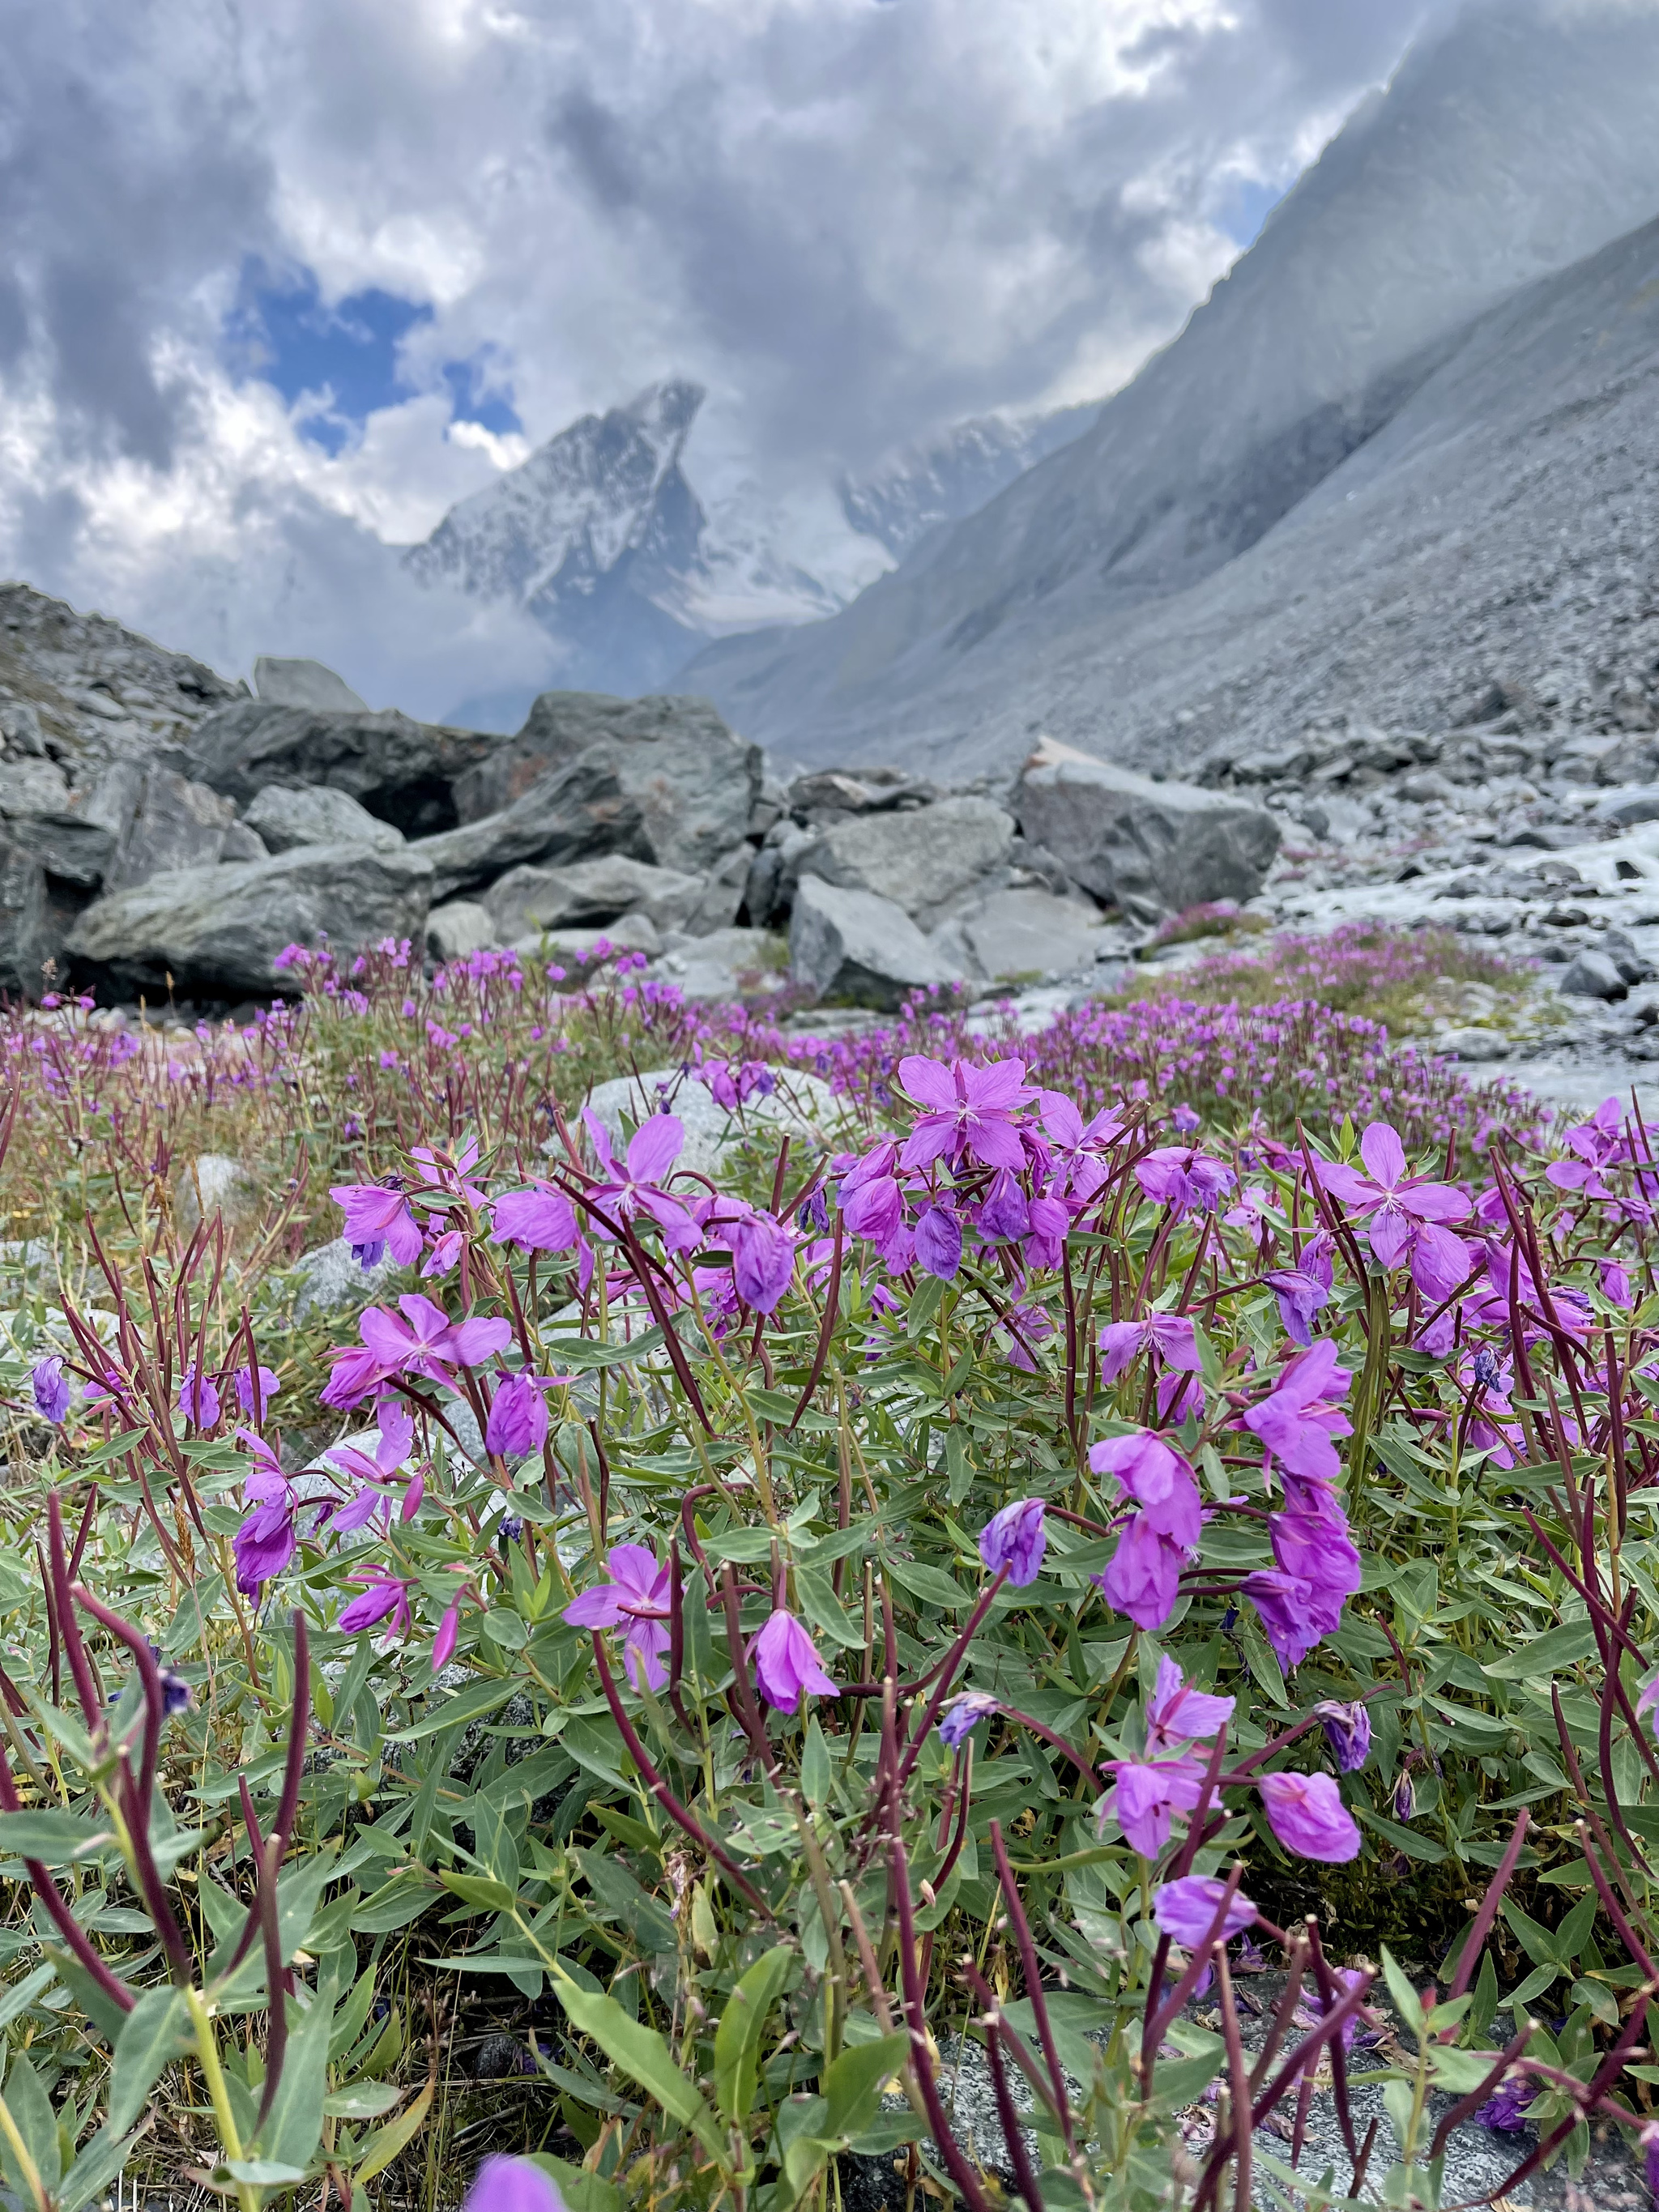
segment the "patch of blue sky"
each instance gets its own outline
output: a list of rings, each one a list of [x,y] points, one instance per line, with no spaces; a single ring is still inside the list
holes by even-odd
[[[271,384],[293,412],[301,434],[333,457],[357,440],[370,413],[400,404],[433,385],[434,372],[411,360],[408,340],[434,319],[432,307],[371,287],[329,304],[324,301],[314,272],[302,268],[275,272],[261,263],[248,265],[225,331],[227,356],[235,374]],[[451,398],[452,419],[477,422],[495,433],[520,429],[504,359],[495,348],[485,347],[466,359],[440,362],[434,373]]]
[[[1248,249],[1259,235],[1268,216],[1285,194],[1285,185],[1240,177],[1231,179],[1216,207],[1213,218],[1218,228],[1243,250]]]

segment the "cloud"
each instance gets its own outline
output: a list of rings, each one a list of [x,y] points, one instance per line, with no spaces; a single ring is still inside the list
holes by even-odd
[[[712,393],[696,437],[709,495],[748,476],[787,495],[963,412],[1098,395],[1170,334],[1269,203],[1365,88],[1388,74],[1428,6],[1400,0],[264,0],[252,10],[212,0],[61,0],[52,9],[13,10],[0,96],[0,556],[46,587],[99,602],[234,669],[259,650],[312,650],[379,623],[385,635],[357,648],[353,680],[384,692],[398,653],[412,670],[532,647],[479,635],[465,610],[403,609],[374,542],[424,534],[447,505],[581,412],[605,409],[671,370],[696,377]]]

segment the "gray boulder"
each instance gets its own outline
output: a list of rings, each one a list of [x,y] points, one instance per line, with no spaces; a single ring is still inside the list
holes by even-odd
[[[434,896],[440,899],[491,884],[520,862],[538,861],[562,865],[617,852],[650,862],[639,804],[623,787],[616,769],[602,759],[584,757],[568,766],[550,770],[502,811],[436,836],[420,839],[411,848],[428,859],[434,871]]]
[[[799,876],[811,875],[843,889],[863,890],[892,902],[927,928],[975,884],[1007,864],[1015,836],[1015,822],[1001,809],[983,798],[959,797],[906,812],[866,814],[848,818],[830,829],[798,859]]]
[[[789,944],[792,975],[824,997],[833,997],[888,1011],[896,1010],[912,990],[928,985],[961,981],[963,969],[933,946],[901,906],[867,890],[842,889],[811,877],[801,878],[792,913]]]
[[[957,959],[973,973],[995,981],[1091,970],[1104,937],[1098,909],[1083,900],[1059,897],[1036,889],[1012,889],[996,892],[934,933],[933,946],[941,957]]]
[[[45,873],[36,856],[10,837],[0,834],[0,988],[35,999],[42,990],[41,964],[52,951],[52,932],[47,911]]]
[[[72,800],[60,770],[50,761],[32,759],[0,766],[0,810],[11,825],[10,835],[23,843],[50,875],[86,890],[100,885],[136,811],[143,785],[144,770],[137,763],[121,763],[107,769],[90,793]]]
[[[1601,952],[1588,949],[1577,954],[1562,973],[1559,985],[1561,994],[1605,1001],[1622,1000],[1629,988],[1612,958]]]
[[[1659,786],[1651,785],[1614,792],[1595,806],[1593,818],[1626,827],[1659,819]]]
[[[682,1121],[686,1139],[676,1166],[719,1180],[746,1136],[770,1146],[787,1133],[793,1147],[821,1148],[833,1141],[846,1116],[846,1109],[824,1080],[804,1071],[778,1067],[773,1091],[751,1096],[734,1115],[717,1103],[703,1080],[671,1066],[613,1079],[596,1087],[586,1102],[616,1150],[623,1150],[629,1133],[659,1111],[669,1111]]]
[[[145,770],[135,808],[103,877],[106,892],[117,891],[144,882],[159,873],[212,866],[223,858],[227,836],[235,821],[234,804],[208,786],[189,780],[168,769],[154,765]]]
[[[123,990],[164,990],[168,975],[183,992],[232,998],[282,989],[285,980],[276,958],[290,943],[315,946],[325,939],[340,954],[352,954],[389,937],[422,941],[431,893],[432,869],[410,849],[378,854],[355,845],[301,848],[260,861],[169,872],[98,899],[77,921],[65,947],[76,976],[106,981]]]
[[[483,905],[459,899],[431,908],[427,916],[425,939],[428,954],[439,963],[464,959],[474,952],[500,945],[502,939],[489,911]]]
[[[685,998],[706,1002],[726,1003],[783,988],[788,965],[788,952],[784,939],[762,929],[732,927],[697,936],[686,932],[671,941],[649,971],[653,978],[673,984]]]
[[[388,1255],[366,1270],[345,1238],[338,1238],[305,1252],[289,1272],[293,1318],[299,1324],[344,1310],[358,1311],[376,1299],[402,1273]]]
[[[412,837],[440,832],[458,823],[455,781],[505,742],[499,737],[420,723],[394,710],[328,711],[260,700],[240,702],[204,718],[190,738],[189,759],[193,775],[245,807],[265,786],[324,786],[349,793],[373,814]]]
[[[402,832],[392,824],[377,818],[346,792],[319,785],[292,786],[270,785],[262,789],[243,811],[242,823],[259,836],[268,852],[279,853],[305,845],[356,844],[382,851],[395,849],[404,842]]]
[[[559,867],[522,866],[512,869],[492,885],[483,900],[503,941],[513,941],[538,930],[604,924],[628,913],[644,913],[662,931],[683,927],[703,894],[700,878],[659,867],[618,853]]]
[[[746,844],[736,848],[714,866],[704,881],[700,896],[683,927],[694,936],[704,936],[729,928],[735,923],[744,900],[753,854],[752,848]]]
[[[66,811],[70,802],[70,787],[60,767],[54,762],[46,757],[27,757],[17,760],[0,762],[0,816],[10,819]]]
[[[710,703],[696,699],[658,696],[626,700],[595,694],[550,691],[537,699],[522,729],[513,739],[491,741],[493,749],[455,783],[455,799],[460,822],[470,823],[512,807],[551,774],[581,762],[608,769],[638,815],[637,856],[681,872],[707,872],[744,839],[763,787],[761,749],[736,736]]]
[[[1146,919],[1223,898],[1246,901],[1257,892],[1279,848],[1279,826],[1266,810],[1229,795],[1178,782],[1159,782],[1063,748],[1053,747],[1028,763],[1017,788],[1015,803],[1024,836],[1055,854],[1074,880],[1097,897]]]
[[[367,711],[367,704],[337,673],[313,659],[260,656],[255,660],[253,673],[254,690],[261,702],[331,711]]]
[[[176,1175],[172,1190],[175,1224],[185,1237],[192,1235],[204,1216],[220,1216],[228,1237],[253,1229],[262,1218],[269,1194],[268,1186],[239,1159],[230,1155],[205,1153],[187,1160]]]

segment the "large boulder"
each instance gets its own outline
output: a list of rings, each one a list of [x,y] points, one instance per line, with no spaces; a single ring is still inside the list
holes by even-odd
[[[774,1148],[779,1137],[788,1134],[793,1149],[819,1150],[834,1142],[847,1116],[847,1109],[823,1079],[800,1069],[776,1068],[771,1091],[754,1093],[735,1114],[719,1103],[702,1078],[672,1066],[614,1079],[596,1087],[586,1103],[620,1154],[630,1133],[658,1111],[672,1112],[682,1123],[685,1140],[676,1167],[719,1181],[730,1170],[732,1155],[747,1139]]]
[[[325,939],[339,954],[352,954],[389,937],[421,942],[431,896],[431,866],[410,848],[380,854],[357,845],[302,848],[257,861],[170,872],[98,899],[76,922],[65,948],[75,974],[126,991],[166,989],[168,976],[182,993],[221,999],[269,994],[283,987],[276,957],[291,944],[316,946]]]
[[[763,787],[761,749],[735,735],[710,703],[698,699],[657,696],[625,700],[597,694],[550,691],[537,698],[522,728],[513,739],[493,741],[493,749],[456,781],[455,796],[459,819],[465,823],[511,807],[550,774],[582,761],[608,768],[639,814],[639,857],[683,872],[707,872],[745,839]]]
[[[443,831],[463,819],[456,805],[455,781],[504,744],[500,737],[420,723],[395,710],[328,710],[260,700],[240,702],[205,718],[191,736],[188,755],[193,775],[244,806],[267,786],[325,785],[355,797],[373,814],[412,837]]]
[[[792,913],[789,944],[792,975],[823,996],[889,1011],[896,1010],[909,993],[922,986],[960,981],[963,970],[934,947],[899,904],[868,890],[843,889],[811,877],[801,878]]]
[[[52,951],[52,931],[47,912],[45,872],[34,854],[9,836],[0,835],[0,988],[32,998],[39,997],[42,988],[41,965]]]
[[[395,849],[405,842],[402,832],[392,824],[377,818],[346,792],[319,785],[289,787],[270,785],[262,789],[243,811],[243,824],[258,835],[269,852],[278,853],[302,846],[356,844],[383,851]]]
[[[858,815],[838,823],[798,857],[798,871],[844,889],[866,891],[895,903],[927,928],[974,885],[1007,864],[1016,827],[1009,814],[982,797],[949,798],[914,811]]]
[[[1000,890],[948,923],[932,939],[936,953],[957,960],[973,975],[999,981],[1091,971],[1105,939],[1099,910],[1084,900],[1057,896],[1037,888]]]
[[[1055,745],[1029,763],[1017,788],[1015,804],[1024,837],[1054,854],[1076,882],[1101,899],[1147,920],[1222,898],[1246,901],[1258,891],[1279,848],[1279,827],[1266,810],[1228,794],[1172,781],[1161,782]]]
[[[430,957],[441,963],[465,959],[476,952],[496,946],[502,941],[489,912],[480,904],[459,899],[429,908],[426,923],[426,950]]]
[[[685,998],[704,1002],[727,1003],[782,988],[788,963],[787,948],[782,938],[762,929],[732,927],[698,935],[686,934],[672,941],[650,969],[651,977],[672,984]]]
[[[367,703],[336,672],[313,659],[261,655],[256,659],[253,672],[254,690],[261,702],[330,711],[367,711]]]
[[[102,879],[106,893],[138,884],[160,873],[212,866],[223,858],[226,841],[236,821],[234,803],[206,785],[188,779],[167,768],[153,765],[144,771],[136,805]]]
[[[614,767],[601,759],[583,757],[565,768],[551,769],[502,811],[433,836],[420,839],[411,848],[428,859],[434,871],[434,897],[441,900],[493,883],[515,865],[532,860],[562,865],[617,852],[649,861],[638,800],[623,788]]]
[[[682,928],[704,894],[701,878],[658,867],[619,853],[558,867],[521,866],[510,870],[493,884],[483,900],[502,942],[513,942],[543,929],[602,925],[631,912],[645,913],[660,931]]]

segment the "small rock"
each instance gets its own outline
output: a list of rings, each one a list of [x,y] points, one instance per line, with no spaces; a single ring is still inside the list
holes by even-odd
[[[269,852],[283,852],[298,847],[329,844],[359,844],[380,852],[400,848],[405,842],[401,830],[374,816],[347,792],[316,784],[289,786],[269,785],[260,791],[246,808],[241,821],[259,836]]]
[[[278,705],[313,708],[325,711],[368,712],[367,703],[337,673],[313,659],[260,656],[255,659],[253,672],[254,691],[260,701]]]
[[[500,939],[490,914],[484,906],[467,900],[454,900],[429,909],[426,925],[426,945],[429,957],[441,963],[464,959],[472,953],[496,945]]]
[[[844,1119],[845,1109],[825,1081],[802,1070],[778,1068],[773,1091],[752,1095],[735,1115],[717,1103],[703,1081],[673,1066],[613,1079],[595,1088],[586,1103],[604,1127],[614,1148],[623,1150],[628,1133],[659,1111],[669,1111],[681,1121],[686,1141],[677,1165],[717,1179],[731,1150],[756,1133],[769,1142],[787,1133],[794,1144],[819,1147],[831,1141]]]
[[[374,1300],[401,1272],[389,1255],[366,1270],[346,1240],[340,1237],[303,1254],[289,1272],[294,1288],[292,1311],[296,1322],[347,1310],[359,1310]]]
[[[1463,1061],[1478,1062],[1498,1060],[1508,1056],[1511,1049],[1510,1041],[1498,1032],[1478,1026],[1445,1031],[1437,1041],[1439,1049]]]
[[[1587,950],[1579,952],[1568,965],[1559,979],[1559,990],[1565,994],[1609,1002],[1624,999],[1628,986],[1612,959],[1599,951]]]
[[[540,928],[602,927],[630,912],[646,915],[659,932],[681,928],[702,895],[702,880],[695,875],[659,867],[620,853],[560,866],[516,866],[497,879],[482,898],[502,939],[514,942]]]
[[[174,1219],[179,1230],[187,1237],[192,1234],[203,1218],[218,1214],[230,1235],[255,1226],[264,1211],[267,1188],[237,1158],[210,1152],[186,1162],[175,1177],[173,1192]]]

